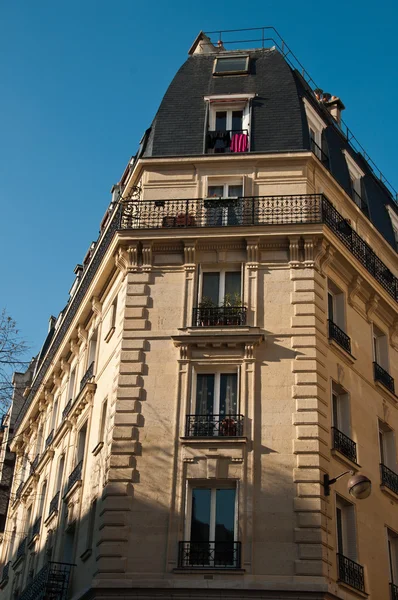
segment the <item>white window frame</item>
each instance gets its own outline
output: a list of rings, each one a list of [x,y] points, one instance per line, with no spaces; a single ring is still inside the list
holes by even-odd
[[[207,366],[192,366],[192,375],[191,398],[189,414],[195,415],[196,411],[197,375],[215,375],[214,386],[214,391],[213,414],[215,415],[219,414],[220,404],[220,386],[221,374],[237,374],[237,414],[240,414],[240,402],[241,398],[240,389],[240,382],[241,378],[239,365],[219,365],[211,363]]]
[[[243,265],[240,265],[240,268],[235,267],[231,266],[223,268],[216,267],[212,266],[212,267],[201,266],[199,275],[198,294],[198,298],[199,304],[202,299],[203,281],[203,277],[204,273],[209,273],[211,272],[220,274],[219,283],[219,306],[221,306],[224,300],[225,294],[225,274],[228,272],[240,272],[241,276],[241,293],[242,305],[243,303]]]
[[[323,130],[327,127],[327,125],[320,116],[309,101],[305,98],[303,98],[304,105],[309,129],[310,139],[311,137],[311,128],[315,134],[314,140],[318,147],[322,149],[322,134]],[[320,160],[321,158],[320,151],[318,156],[317,152],[316,155]]]
[[[349,393],[339,384],[331,379],[332,425],[338,430],[351,439],[351,406]],[[334,397],[336,397],[337,407],[336,405],[337,419],[337,423],[335,422]]]
[[[336,547],[339,553],[348,558],[356,562],[358,561],[357,527],[357,523],[355,505],[348,501],[343,497],[337,494],[336,495],[336,504],[335,508],[336,522]],[[343,548],[339,547],[338,523],[337,516],[337,509],[341,509],[342,523],[342,528]]]
[[[328,278],[327,295],[332,297],[333,309],[333,319],[331,319],[342,331],[346,333],[346,311],[345,294],[332,280]],[[330,319],[329,310],[329,298],[328,301],[328,319]]]
[[[229,95],[219,95],[205,96],[204,99],[209,105],[209,110],[208,131],[215,131],[216,116],[216,112],[227,111],[227,130],[231,130],[232,126],[232,112],[236,110],[243,110],[242,121],[242,130],[247,130],[249,137],[249,149],[250,147],[250,100],[255,97],[255,94],[233,94]]]
[[[219,76],[238,75],[243,75],[248,74],[249,64],[249,55],[243,54],[237,54],[233,55],[229,54],[227,55],[221,55],[216,57],[214,61],[213,68],[213,75]],[[246,58],[246,64],[244,69],[227,71],[217,71],[217,61],[221,59],[222,60],[232,60],[238,58]]]
[[[184,540],[189,541],[196,541],[191,539],[192,504],[192,493],[194,488],[209,489],[211,490],[211,521],[213,521],[210,526],[209,541],[214,541],[215,535],[215,531],[211,532],[211,527],[215,525],[216,493],[217,489],[235,489],[235,508],[234,531],[234,542],[238,542],[239,524],[239,514],[238,510],[239,506],[239,482],[236,480],[232,480],[228,482],[223,482],[217,481],[211,482],[207,480],[204,482],[192,480],[187,481],[187,499],[185,515],[185,524],[184,528],[185,534]]]
[[[382,464],[392,471],[398,474],[397,463],[396,442],[394,430],[386,423],[380,419],[378,421],[378,431],[380,464]]]
[[[352,157],[347,151],[348,150],[343,149],[343,153],[344,153],[349,173],[354,191],[358,194],[358,195],[362,200],[361,187],[361,180],[365,175],[364,171],[358,166]],[[361,208],[358,203],[358,198],[354,195],[354,200],[357,205]]]
[[[75,398],[75,393],[77,377],[78,369],[78,365],[79,364],[75,363],[70,367],[70,372],[67,389],[68,393],[66,400],[66,404],[70,399],[74,400]],[[73,379],[72,377],[73,374]]]
[[[386,528],[387,538],[387,551],[388,555],[389,567],[390,583],[393,583],[394,585],[398,585],[398,533],[397,533],[387,526]]]
[[[384,332],[376,325],[372,322],[372,349],[374,362],[375,362],[383,369],[389,374],[389,360],[388,335]]]

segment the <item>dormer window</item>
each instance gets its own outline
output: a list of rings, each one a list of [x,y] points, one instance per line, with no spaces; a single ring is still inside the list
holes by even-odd
[[[249,58],[247,55],[242,56],[231,56],[219,58],[216,58],[214,64],[213,75],[217,76],[232,75],[237,75],[244,74],[248,73],[249,62]]]
[[[357,206],[366,214],[368,214],[368,208],[367,203],[365,199],[362,194],[361,187],[361,180],[365,173],[361,170],[352,157],[346,150],[343,150],[346,160],[351,182],[352,197]]]
[[[307,119],[309,130],[311,149],[313,153],[322,163],[327,168],[329,168],[329,162],[328,157],[322,148],[322,131],[326,128],[326,124],[311,104],[304,98],[304,103]]]
[[[250,137],[250,99],[254,95],[249,95],[236,94],[236,95],[204,97],[208,104],[208,125],[205,149],[207,153],[240,153],[249,151]]]

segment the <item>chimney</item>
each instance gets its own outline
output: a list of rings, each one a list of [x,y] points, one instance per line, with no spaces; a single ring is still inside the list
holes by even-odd
[[[55,326],[56,318],[56,317],[51,315],[49,319],[48,330],[49,333],[54,326]]]
[[[341,126],[341,113],[345,108],[345,107],[341,100],[336,96],[332,96],[331,99],[326,102],[325,101],[325,105],[334,119],[335,119],[339,126]]]

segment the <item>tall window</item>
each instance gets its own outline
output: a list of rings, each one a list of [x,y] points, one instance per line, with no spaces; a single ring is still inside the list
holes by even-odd
[[[236,487],[210,486],[193,486],[191,490],[190,515],[187,525],[188,540],[190,540],[190,562],[199,566],[236,566],[236,559],[235,544],[237,537]]]
[[[39,506],[39,510],[37,514],[37,517],[43,517],[44,515],[44,509],[46,497],[47,489],[47,481],[45,481],[42,486]]]
[[[60,459],[58,465],[58,470],[57,477],[55,495],[57,492],[61,492],[62,484],[63,480],[63,476],[65,465],[65,455],[63,454]]]
[[[89,343],[89,349],[88,362],[87,367],[88,367],[94,362],[95,364],[96,355],[97,343],[97,339],[98,331],[96,328],[91,337]]]
[[[200,284],[200,297],[202,301],[205,299],[211,301],[214,306],[222,306],[226,300],[235,303],[241,299],[241,271],[232,270],[228,271],[224,270],[222,271],[203,271]]]
[[[100,427],[99,434],[99,438],[98,442],[105,442],[106,420],[107,422],[107,410],[108,406],[107,399],[104,400],[102,407],[101,414]]]
[[[76,464],[80,463],[83,459],[84,457],[86,441],[87,431],[87,421],[86,421],[79,431],[78,436],[77,444],[76,459]]]
[[[249,151],[250,108],[249,97],[235,97],[234,99],[230,97],[225,99],[207,97],[209,104],[209,124],[207,136],[207,151],[210,153],[237,153]]]
[[[231,415],[236,415],[238,411],[237,390],[237,385],[238,377],[237,373],[220,373],[204,374],[198,373],[196,381],[196,394],[195,411],[197,415],[218,415],[222,416]]]
[[[74,367],[71,372],[69,380],[67,401],[68,403],[69,399],[74,399],[75,388],[76,372],[76,367]]]
[[[336,499],[336,519],[337,547],[338,553],[356,562],[357,558],[356,528],[355,511],[354,506],[346,501],[343,497],[337,496]]]
[[[396,586],[398,585],[398,534],[387,528],[388,559],[389,557],[390,582]]]
[[[391,470],[395,472],[397,471],[396,456],[395,438],[393,430],[389,428],[387,424],[379,420],[379,438],[380,460],[381,464],[387,467]]]
[[[336,324],[344,332],[346,328],[345,323],[345,301],[344,294],[332,281],[328,280],[328,316],[329,320]]]
[[[377,326],[373,324],[373,351],[374,361],[386,371],[389,372],[388,349],[388,339],[386,335]]]
[[[332,424],[333,428],[332,432],[333,448],[337,450],[352,461],[357,463],[356,444],[351,438],[351,428],[350,409],[349,394],[338,384],[334,382],[332,384]]]
[[[53,407],[51,419],[51,427],[50,432],[56,428],[57,422],[57,417],[59,402],[59,398],[58,396],[55,400]]]
[[[222,226],[226,225],[230,226],[242,224],[243,216],[243,201],[242,203],[243,188],[242,184],[218,184],[218,185],[208,185],[208,198],[205,202],[206,214],[206,223],[210,226]]]

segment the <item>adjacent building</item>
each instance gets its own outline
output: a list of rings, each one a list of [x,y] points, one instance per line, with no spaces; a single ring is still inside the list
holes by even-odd
[[[393,194],[343,132],[341,99],[313,88],[281,49],[228,50],[201,32],[168,89],[150,128],[112,193],[112,201],[102,222],[100,235],[77,270],[67,306],[50,324],[50,332],[16,423],[10,450],[17,455],[2,552],[1,594],[4,599],[196,598],[345,599],[398,600],[398,478],[397,451],[398,303],[397,254],[398,210]],[[373,482],[370,497],[359,501],[348,493],[346,475],[325,490],[325,475],[332,479],[346,472],[363,473]]]

